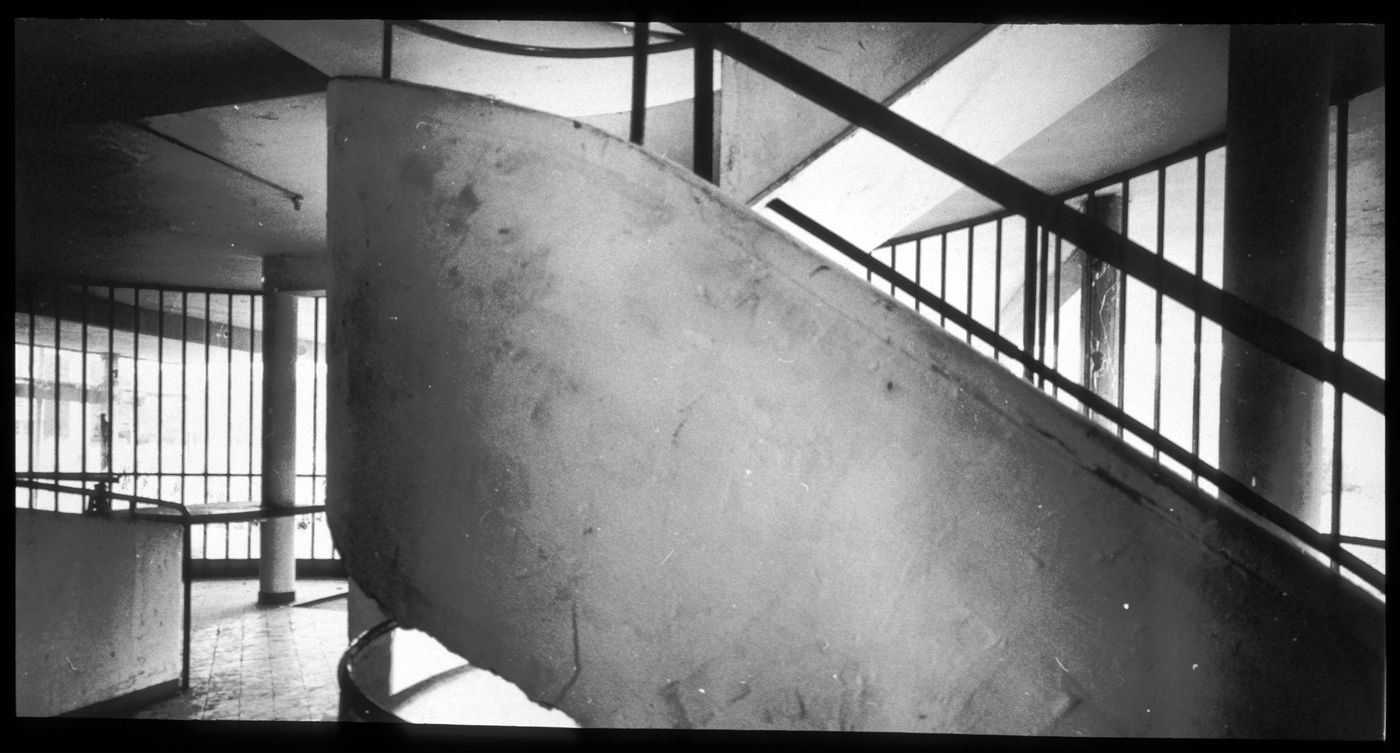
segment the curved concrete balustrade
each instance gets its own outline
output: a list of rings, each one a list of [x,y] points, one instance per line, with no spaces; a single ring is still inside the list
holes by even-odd
[[[351,575],[386,611],[588,726],[841,729],[1031,734],[1378,737],[1383,713],[1384,607],[1249,521],[1208,501],[999,366],[785,236],[750,211],[669,163],[584,125],[462,94],[376,80],[339,79],[330,86],[329,520]]]

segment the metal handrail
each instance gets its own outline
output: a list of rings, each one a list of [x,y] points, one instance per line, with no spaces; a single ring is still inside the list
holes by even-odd
[[[1387,576],[1341,546],[1344,542],[1316,531],[1233,477],[1215,468],[1131,416],[1125,411],[1043,363],[1033,355],[895,270],[782,201],[775,199],[766,204],[773,211],[883,278],[916,300],[1022,364],[1027,371],[1051,383],[1080,401],[1092,410],[1114,421],[1155,448],[1217,486],[1242,506],[1285,531],[1312,549],[1334,560],[1383,593]]]
[[[186,505],[161,499],[113,492],[103,489],[89,489],[85,487],[72,487],[24,479],[17,477],[15,481],[15,486],[44,491],[52,491],[109,500],[121,500],[130,502],[134,504],[146,504],[166,509],[171,509],[180,513],[182,519],[190,518],[190,514]]]
[[[405,720],[382,706],[367,695],[354,680],[351,666],[356,658],[378,639],[397,628],[397,621],[392,617],[359,634],[343,653],[337,669],[337,678],[340,690],[341,721],[346,721],[347,711],[352,712],[364,721],[375,722],[406,723]]]
[[[860,127],[880,137],[914,157],[1105,262],[1138,279],[1270,355],[1308,375],[1330,383],[1380,413],[1385,415],[1385,380],[1349,360],[1339,357],[1315,338],[1233,294],[1198,279],[1098,221],[1072,209],[1033,186],[945,140],[855,90],[758,39],[723,24],[672,23],[674,27],[691,34],[707,34],[716,49]]]

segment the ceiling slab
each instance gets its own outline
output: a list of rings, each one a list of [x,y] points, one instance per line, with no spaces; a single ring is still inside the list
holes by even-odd
[[[235,20],[59,19],[15,19],[15,99],[17,128],[30,128],[61,123],[128,120],[213,106],[304,94],[325,89],[327,77]]]

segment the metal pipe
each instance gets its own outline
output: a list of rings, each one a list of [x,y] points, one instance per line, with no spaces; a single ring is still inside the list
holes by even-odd
[[[165,497],[164,483],[164,444],[163,440],[164,416],[164,354],[165,290],[158,290],[157,309],[157,356],[156,431],[157,440],[156,447],[157,460],[156,469],[156,497]]]
[[[634,30],[631,118],[629,141],[642,146],[644,139],[648,58],[646,41],[648,24],[644,17],[637,21]]]
[[[939,284],[939,295],[940,299],[946,300],[947,264],[947,246],[948,234],[940,235],[940,261]],[[946,326],[946,317],[940,314],[940,326]]]
[[[114,344],[115,322],[115,289],[108,285],[107,290],[108,311],[106,375],[107,385],[107,422],[103,429],[103,450],[104,456],[103,471],[112,472],[114,461],[113,435],[116,422],[115,403],[119,370],[117,366]]]
[[[975,243],[974,226],[969,226],[967,230],[967,289],[966,310],[968,315],[975,318],[973,311],[974,269],[974,247]],[[971,331],[966,331],[966,341],[970,346],[972,338]]]
[[[1199,457],[1200,451],[1200,423],[1202,368],[1202,328],[1203,320],[1198,310],[1193,307],[1194,314],[1193,331],[1193,366],[1194,372],[1192,403],[1192,438],[1191,451],[1193,455]],[[1205,200],[1206,176],[1206,156],[1203,152],[1197,155],[1196,210],[1194,274],[1198,280],[1203,280],[1204,272]],[[1192,471],[1192,485],[1198,484],[1199,475]]]
[[[146,123],[138,121],[130,123],[131,127],[149,134],[210,160],[253,180],[274,189],[291,201],[295,210],[299,212],[305,197],[301,194],[279,185],[250,171],[157,130]]]
[[[1348,133],[1348,101],[1344,99],[1337,103],[1335,171],[1334,247],[1335,251],[1334,296],[1334,358],[1339,363],[1344,361],[1346,306],[1347,221]],[[1331,464],[1331,531],[1341,547],[1341,512],[1344,468],[1343,441],[1344,396],[1341,390],[1333,389],[1333,420]]]
[[[1161,432],[1162,347],[1163,341],[1163,296],[1159,287],[1155,295],[1154,332],[1155,349],[1152,429]],[[1159,259],[1165,259],[1165,214],[1166,172],[1164,168],[1157,171],[1156,237],[1157,255]],[[1154,449],[1153,456],[1154,460],[1160,460],[1160,453]]]
[[[1039,243],[1038,296],[1039,311],[1037,319],[1037,347],[1031,351],[1040,362],[1046,362],[1046,339],[1048,320],[1047,306],[1049,297],[1048,283],[1050,234],[1047,228],[1041,226]],[[1044,389],[1046,380],[1042,377],[1039,381],[1039,388]]]
[[[181,292],[181,378],[180,382],[181,406],[180,410],[181,420],[180,453],[180,501],[183,505],[186,500],[187,446],[186,438],[188,430],[187,423],[187,385],[189,377],[188,370],[188,292]]]
[[[635,44],[631,47],[598,47],[592,48],[550,47],[503,42],[458,32],[418,20],[404,19],[391,19],[388,23],[438,40],[465,47],[519,56],[576,59],[623,57],[636,54]],[[657,54],[688,49],[696,43],[690,38],[680,38],[672,41],[642,46],[648,51],[644,54]],[[644,22],[639,22],[634,30],[638,37],[644,40],[651,35]]]
[[[53,303],[54,341],[54,418],[53,471],[61,470],[61,407],[62,385],[61,362],[61,321],[57,304],[57,284],[50,286],[50,299]],[[53,509],[58,511],[58,498],[55,494],[53,502]]]
[[[1022,344],[1027,354],[1034,349],[1036,306],[1036,297],[1035,282],[1037,274],[1036,269],[1036,242],[1039,234],[1036,224],[1027,219],[1025,225],[1023,301],[1024,306],[1023,319]],[[1034,373],[1028,364],[1023,376],[1027,381],[1031,381]]]
[[[714,125],[713,47],[707,34],[700,32],[695,36],[694,57],[694,73],[695,83],[693,167],[697,177],[715,183],[713,146]]]
[[[35,361],[36,317],[35,284],[30,283],[25,286],[29,305],[28,328],[28,406],[27,441],[28,469],[34,470],[34,453],[37,440],[37,433],[35,429],[35,407],[37,391],[34,369]],[[33,509],[35,505],[35,496],[32,489],[29,494],[28,508]]]
[[[1054,281],[1054,303],[1053,307],[1054,317],[1052,338],[1053,356],[1051,367],[1058,370],[1058,359],[1060,344],[1060,331],[1061,285],[1062,253],[1062,239],[1056,236],[1055,242]],[[1051,394],[1058,397],[1058,387],[1054,387]]]
[[[994,285],[993,331],[1000,336],[1001,313],[1002,308],[1001,297],[1003,230],[1003,222],[1000,218],[995,221],[995,262]],[[999,362],[1001,353],[999,349],[994,349],[994,356]]]
[[[922,239],[915,239],[915,284],[922,288],[921,276],[922,266]],[[915,311],[920,313],[922,304],[916,298],[915,303]]]
[[[81,376],[80,381],[81,391],[80,432],[80,455],[81,471],[88,471],[88,457],[87,448],[89,443],[87,426],[88,404],[88,387],[87,370],[88,348],[88,286],[84,285],[80,288],[82,301],[81,312],[80,352],[81,370]]]
[[[228,293],[227,298],[228,332],[227,345],[226,395],[227,401],[225,419],[226,442],[224,447],[225,457],[225,469],[228,474],[225,479],[226,492],[224,500],[232,500],[231,490],[233,469],[232,464],[232,425],[235,419],[232,412],[233,352],[233,293]],[[231,535],[225,525],[225,552],[227,555],[227,543]]]
[[[210,443],[209,420],[210,407],[209,376],[212,330],[212,310],[210,293],[205,292],[204,319],[204,347],[205,351],[204,362],[204,374],[203,447],[203,480],[201,486],[203,501],[208,504],[209,496],[209,447]],[[201,555],[205,555],[208,550],[208,527],[204,525],[201,529]]]
[[[382,23],[381,58],[381,78],[386,80],[391,79],[392,67],[393,30],[394,22],[385,19]]]

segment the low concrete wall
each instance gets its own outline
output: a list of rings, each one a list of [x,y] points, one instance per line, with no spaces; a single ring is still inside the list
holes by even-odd
[[[335,80],[330,87],[329,519],[350,575],[405,626],[423,629],[477,666],[491,669],[587,726],[847,729],[1022,734],[1362,737],[1380,735],[1384,693],[1384,607],[1237,513],[1208,500],[995,363],[792,240],[716,190],[639,149],[580,124],[439,90],[368,80]]]
[[[178,525],[149,521],[135,521],[119,514],[109,518],[16,509],[15,582],[16,714],[20,716],[52,716],[145,691],[180,679],[182,640],[182,531]]]

